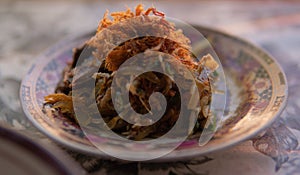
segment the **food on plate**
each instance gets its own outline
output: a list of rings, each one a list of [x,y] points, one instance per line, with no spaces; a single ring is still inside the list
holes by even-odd
[[[149,98],[153,92],[161,92],[166,99],[168,105],[165,112],[160,120],[149,126],[140,126],[129,123],[122,119],[114,108],[111,95],[111,87],[115,74],[124,62],[134,56],[140,53],[148,54],[149,59],[156,56],[148,51],[155,51],[167,54],[171,56],[189,69],[192,73],[195,79],[198,89],[200,101],[197,122],[191,134],[200,133],[210,115],[209,107],[211,100],[212,91],[210,81],[209,73],[217,69],[218,63],[208,54],[199,60],[191,53],[191,43],[181,30],[177,29],[173,23],[166,21],[164,13],[158,11],[153,7],[149,8],[145,10],[142,5],[138,5],[133,12],[129,9],[122,12],[115,12],[110,14],[106,12],[98,27],[96,34],[82,46],[73,50],[73,61],[66,66],[63,72],[62,78],[57,87],[55,93],[46,96],[44,105],[46,110],[50,110],[52,116],[62,116],[77,124],[77,119],[74,110],[72,99],[72,89],[74,85],[74,73],[80,56],[86,48],[93,48],[92,54],[94,59],[103,61],[98,71],[93,76],[95,83],[94,93],[97,106],[106,125],[112,130],[122,136],[135,140],[141,140],[147,138],[156,138],[161,136],[168,131],[176,122],[180,112],[181,97],[176,83],[182,82],[176,82],[159,72],[148,72],[135,78],[132,84],[122,88],[129,91],[130,103],[131,107],[138,113],[145,114],[151,111],[149,103]],[[86,120],[86,125],[91,127],[95,124],[99,124],[99,121],[91,115],[85,116]],[[158,63],[156,58],[152,60],[151,64],[159,64],[166,67],[169,66],[162,60]],[[135,37],[139,31],[146,31],[146,35]],[[116,45],[121,37],[129,39]],[[191,99],[183,99],[190,103]],[[90,60],[88,64],[94,64]],[[104,52],[108,54],[104,57]],[[154,119],[148,118],[149,121]],[[113,46],[113,50],[109,49]]]

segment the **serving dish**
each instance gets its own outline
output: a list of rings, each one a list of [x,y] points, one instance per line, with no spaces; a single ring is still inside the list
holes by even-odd
[[[281,68],[275,60],[261,49],[239,38],[211,29],[199,26],[194,27],[203,34],[213,47],[221,62],[225,73],[227,85],[227,101],[222,126],[215,134],[213,139],[203,146],[199,146],[197,139],[191,139],[184,142],[175,150],[168,154],[153,161],[172,161],[182,159],[188,159],[203,154],[231,146],[256,135],[270,125],[282,111],[285,105],[287,97],[287,85],[285,75]],[[28,73],[23,79],[20,91],[21,102],[25,113],[29,120],[42,132],[52,139],[68,148],[76,150],[80,152],[104,158],[112,158],[102,152],[90,143],[89,138],[111,147],[111,141],[107,138],[95,136],[86,136],[79,127],[73,125],[63,118],[52,118],[46,115],[42,109],[45,96],[54,92],[56,86],[61,77],[62,71],[66,65],[72,58],[72,48],[82,45],[92,34],[81,34],[83,35],[72,36],[63,40],[51,48],[39,57],[36,62],[30,69]],[[126,149],[134,150],[137,149],[134,145],[126,146]],[[120,151],[117,146],[114,151],[116,152]]]

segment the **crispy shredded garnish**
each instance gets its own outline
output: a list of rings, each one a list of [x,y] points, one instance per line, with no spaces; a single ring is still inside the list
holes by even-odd
[[[193,61],[192,55],[190,51],[190,40],[186,37],[185,37],[181,31],[175,29],[174,24],[170,23],[164,19],[164,13],[158,11],[153,7],[144,10],[143,6],[140,3],[135,10],[135,15],[129,8],[125,11],[111,13],[112,21],[109,17],[109,11],[106,12],[98,27],[96,36],[91,39],[88,44],[98,49],[99,52],[103,52],[106,50],[110,50],[110,45],[104,46],[102,42],[100,45],[98,41],[106,41],[109,43],[114,43],[120,37],[127,38],[131,38],[129,35],[133,32],[139,33],[141,30],[143,34],[149,32],[153,35],[139,37],[139,34],[135,34],[140,38],[134,38],[127,41],[114,48],[107,56],[105,66],[110,71],[116,71],[122,63],[136,54],[144,52],[149,49],[169,54],[179,60],[184,64],[192,69],[197,69],[197,63]],[[111,34],[110,37],[100,32],[107,27]],[[147,20],[138,17],[144,16],[145,17],[150,15],[152,13],[156,18],[147,18]],[[159,37],[151,36],[157,34],[158,33],[164,37]],[[97,58],[102,59],[102,55],[96,55]],[[124,20],[127,22],[123,24]],[[114,27],[108,27],[110,26],[116,26]],[[134,20],[127,20],[132,19]]]
[[[121,21],[131,18],[135,16],[148,15],[150,15],[151,11],[154,15],[162,17],[166,16],[165,15],[165,14],[156,10],[157,9],[153,7],[146,9],[148,10],[144,10],[144,8],[142,4],[140,4],[136,6],[135,10],[135,14],[128,8],[126,11],[122,12],[114,12],[110,14],[110,16],[114,19],[112,20],[109,18],[109,11],[107,10],[99,24],[97,29],[97,33],[101,31],[103,28],[107,28],[107,27],[120,22]]]

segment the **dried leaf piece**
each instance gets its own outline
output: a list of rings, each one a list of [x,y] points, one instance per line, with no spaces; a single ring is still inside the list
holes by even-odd
[[[212,54],[208,54],[204,56],[203,56],[199,62],[198,64],[204,67],[205,67],[211,71],[209,72],[212,72],[216,70],[219,66],[219,65],[216,61],[211,55]]]
[[[72,97],[61,93],[57,93],[59,94],[53,94],[49,95],[44,98],[45,100],[45,104],[51,104],[54,109],[58,109],[63,113],[67,113],[74,114],[73,107]]]
[[[107,124],[107,125],[110,129],[114,129],[116,126],[118,122],[121,118],[119,116],[112,118]]]
[[[66,95],[61,93],[56,93],[58,94],[53,94],[49,95],[44,98],[45,99],[45,103],[48,104],[55,104],[55,103],[60,101],[69,102],[71,101],[72,103],[72,97]]]

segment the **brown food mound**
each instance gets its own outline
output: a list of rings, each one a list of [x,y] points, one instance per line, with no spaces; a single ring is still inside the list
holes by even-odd
[[[95,94],[99,111],[108,126],[113,130],[119,134],[135,140],[140,140],[146,137],[159,137],[168,131],[176,123],[180,110],[180,97],[178,89],[175,83],[171,81],[167,77],[156,72],[149,72],[143,76],[136,79],[137,84],[129,89],[131,106],[138,112],[143,114],[149,112],[149,107],[148,100],[151,94],[155,91],[162,92],[168,103],[172,104],[167,107],[166,111],[160,120],[154,124],[149,126],[136,126],[128,123],[120,118],[114,108],[112,103],[110,87],[114,76],[114,72],[128,59],[140,53],[144,53],[148,50],[162,52],[170,55],[185,65],[198,76],[206,66],[212,70],[218,66],[211,56],[207,56],[198,63],[190,51],[191,50],[190,41],[180,30],[176,30],[173,24],[167,21],[164,14],[158,11],[154,7],[144,10],[143,5],[138,5],[133,13],[129,8],[123,12],[115,12],[110,14],[111,20],[106,12],[99,25],[95,36],[90,39],[83,47],[74,49],[73,60],[63,71],[63,77],[56,90],[56,93],[45,97],[45,104],[50,106],[54,115],[62,115],[71,119],[76,119],[74,113],[72,102],[72,84],[75,68],[80,55],[84,48],[94,48],[93,54],[96,59],[103,61],[103,64],[95,76],[96,80]],[[211,95],[210,83],[208,77],[197,82],[200,99],[201,110],[195,127],[193,132],[200,132],[203,128],[209,114],[207,110],[210,103]],[[87,116],[87,125],[92,124],[92,116]],[[125,42],[120,42],[124,38]],[[137,93],[138,90],[143,93]]]

